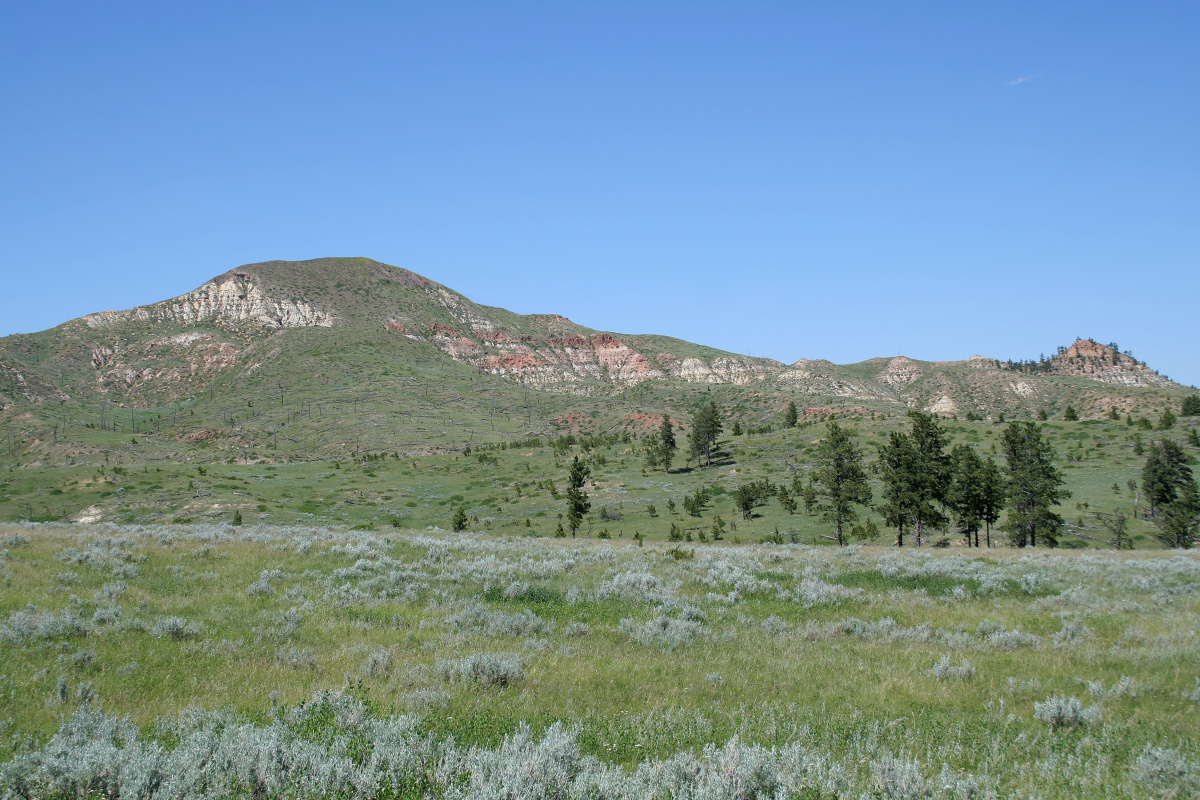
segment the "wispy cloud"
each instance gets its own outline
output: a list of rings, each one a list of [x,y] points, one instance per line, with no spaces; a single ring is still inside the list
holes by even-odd
[[[1043,74],[1042,72],[1036,73],[1016,78],[1005,83],[1006,86],[1016,86],[1032,80]]]

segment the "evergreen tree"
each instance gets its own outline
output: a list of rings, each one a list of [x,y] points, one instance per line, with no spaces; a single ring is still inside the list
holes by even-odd
[[[855,443],[850,432],[831,419],[828,423],[827,434],[816,450],[815,460],[819,466],[814,474],[823,501],[820,506],[822,520],[835,524],[839,546],[844,543],[844,526],[855,521],[858,517],[856,506],[870,504],[873,495],[865,471],[862,451]]]
[[[916,467],[918,460],[915,448],[909,435],[899,431],[891,431],[887,443],[878,446],[879,458],[875,466],[883,484],[882,504],[876,508],[882,513],[886,525],[897,527],[897,546],[903,547],[906,528],[915,524],[916,508],[919,503],[919,490],[916,484]]]
[[[1176,418],[1169,408],[1164,410],[1164,411],[1160,418],[1159,428],[1163,430],[1169,429],[1173,427],[1176,421]]]
[[[905,527],[913,528],[919,547],[923,542],[925,528],[943,523],[945,518],[940,509],[947,499],[951,475],[950,458],[945,452],[949,437],[932,415],[914,411],[909,414],[913,424],[912,433],[892,432],[887,443],[879,447],[880,457],[876,467],[884,483],[884,501],[881,510],[887,523],[898,528],[897,544],[902,547]]]
[[[947,504],[953,510],[960,529],[966,536],[967,545],[979,546],[979,530],[984,521],[985,510],[983,474],[984,462],[972,446],[961,444],[954,447],[951,453],[951,481],[947,497]]]
[[[1061,488],[1064,481],[1058,469],[1053,463],[1054,451],[1038,426],[1031,422],[1012,422],[1005,430],[1001,438],[1002,449],[1006,459],[1008,518],[1006,526],[1011,544],[1017,547],[1037,546],[1039,535],[1044,545],[1052,547],[1057,544],[1057,535],[1063,524],[1063,519],[1050,509],[1060,501],[1069,497],[1071,493]]]
[[[591,507],[588,494],[585,489],[586,482],[590,475],[590,467],[576,454],[571,464],[568,475],[566,519],[573,539],[577,530]]]
[[[657,442],[658,450],[658,459],[665,471],[669,473],[674,455],[677,449],[677,445],[672,424],[668,416],[664,415],[662,423],[658,432]]]
[[[810,474],[808,482],[803,487],[801,494],[807,516],[811,516],[816,506],[818,499],[818,494],[815,483],[814,477]]]
[[[991,548],[990,530],[998,521],[1007,497],[1006,493],[1007,489],[1005,479],[998,466],[989,455],[984,461],[983,468],[980,477],[982,485],[981,496],[983,500],[983,520],[985,524],[987,548]]]
[[[766,479],[763,479],[739,486],[734,493],[734,500],[735,506],[742,515],[743,519],[750,519],[753,515],[753,509],[763,504],[766,500],[777,492],[777,488]]]
[[[909,414],[913,426],[911,435],[918,454],[921,487],[925,501],[932,505],[939,505],[944,509],[951,480],[951,458],[946,452],[950,440],[947,432],[938,422],[934,415],[912,410]],[[936,512],[919,521],[925,525],[943,524],[945,520],[942,511]],[[918,545],[922,544],[920,526],[918,530]]]
[[[689,459],[696,458],[698,465],[703,457],[704,465],[711,466],[711,457],[712,451],[722,430],[722,425],[719,412],[714,402],[710,401],[703,404],[693,417],[692,427],[688,435],[689,451]]]
[[[1142,474],[1142,486],[1150,506],[1151,514],[1154,515],[1157,509],[1173,503],[1179,495],[1180,491],[1194,480],[1187,455],[1181,446],[1172,440],[1166,439],[1159,442],[1151,442]]]
[[[1120,421],[1121,417],[1118,411],[1114,405],[1110,410],[1108,417],[1109,420],[1116,421]]]
[[[1078,421],[1078,414],[1072,405],[1068,405],[1063,414],[1063,421]]]
[[[1191,480],[1181,488],[1177,499],[1165,507],[1160,517],[1155,521],[1159,529],[1155,536],[1168,547],[1177,548],[1191,548],[1196,545],[1198,531],[1200,531],[1200,499],[1195,482]]]
[[[647,435],[645,442],[645,458],[644,463],[647,468],[652,469],[656,469],[659,465],[659,458],[661,450],[660,439],[660,435],[657,431]]]
[[[1200,395],[1194,394],[1187,397],[1183,398],[1181,405],[1180,416],[1200,416]]]
[[[736,420],[732,423],[731,434],[734,436],[739,436],[743,435],[743,429],[740,421]]]
[[[1112,536],[1112,544],[1116,550],[1134,549],[1127,530],[1127,518],[1118,510],[1114,515],[1096,515],[1099,522]]]
[[[786,487],[781,486],[778,493],[778,498],[781,506],[789,515],[794,514],[797,508],[797,502],[788,491]]]
[[[468,518],[464,506],[459,506],[455,511],[451,522],[452,530],[456,532],[461,532],[466,530],[468,522]]]
[[[796,426],[798,419],[798,413],[796,405],[794,401],[790,401],[785,409],[783,417],[783,423],[785,428],[793,428]]]

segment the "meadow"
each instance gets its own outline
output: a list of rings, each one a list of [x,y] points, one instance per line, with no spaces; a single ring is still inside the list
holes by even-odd
[[[1184,551],[905,549],[782,542],[679,542],[528,535],[521,525],[488,533],[318,525],[227,524],[4,524],[0,535],[0,797],[671,797],[926,798],[1187,797],[1200,792],[1200,646],[1196,631],[1200,558]]]
[[[671,470],[647,469],[641,432],[608,425],[537,438],[513,430],[507,439],[470,443],[465,438],[453,448],[414,454],[365,444],[358,457],[315,459],[271,451],[253,460],[163,460],[146,451],[146,437],[113,452],[108,464],[16,465],[0,472],[0,521],[98,521],[138,524],[228,523],[238,514],[245,523],[346,526],[378,530],[450,528],[455,510],[463,506],[473,530],[535,536],[553,536],[563,513],[568,463],[577,454],[589,463],[591,510],[580,530],[581,536],[668,541],[672,527],[695,542],[711,537],[713,526],[731,543],[760,543],[767,539],[808,544],[828,543],[834,527],[800,505],[791,513],[773,499],[745,520],[733,505],[737,486],[762,479],[792,489],[815,468],[815,450],[826,429],[818,420],[782,430],[771,417],[741,436],[724,435],[712,467],[699,467],[677,455]],[[1061,541],[1067,547],[1107,549],[1109,536],[1097,514],[1124,513],[1136,547],[1158,547],[1140,486],[1144,447],[1157,438],[1172,437],[1193,457],[1199,451],[1187,438],[1200,421],[1190,417],[1166,432],[1117,421],[1047,422],[1042,425],[1071,495],[1057,510],[1067,523]],[[873,414],[844,420],[870,464],[890,432],[911,427],[905,415]],[[995,421],[940,420],[953,444],[971,444],[980,454],[996,456],[1003,425]],[[860,509],[860,524],[873,520],[879,532],[866,543],[891,544],[896,536],[877,512]],[[728,408],[729,418],[748,418],[752,397]],[[702,507],[687,512],[683,500],[701,490],[707,495]],[[953,545],[961,540],[951,527],[933,538]],[[201,446],[189,458],[211,457]],[[881,483],[873,477],[875,499],[881,496]]]

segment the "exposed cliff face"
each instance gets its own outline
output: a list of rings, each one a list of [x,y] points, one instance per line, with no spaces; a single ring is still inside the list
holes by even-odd
[[[529,335],[516,336],[494,324],[486,328],[476,328],[468,334],[441,326],[431,326],[428,340],[452,358],[487,372],[546,389],[588,381],[626,388],[650,379],[673,379],[693,382],[746,384],[770,375],[770,371],[748,359],[717,357],[707,360],[695,357],[680,357],[671,353],[659,353],[651,357],[610,334],[604,333],[561,335],[552,332],[540,337]]]
[[[218,324],[275,328],[317,326],[328,327],[335,324],[335,316],[305,301],[268,294],[253,274],[234,269],[184,295],[164,302],[123,311],[107,311],[85,316],[82,321],[90,328],[106,330],[122,323],[152,321],[185,325],[209,322]]]
[[[1166,385],[1170,382],[1133,358],[1103,345],[1090,340],[1078,340],[1061,355],[1053,359],[1053,374],[1081,377],[1105,383],[1134,387],[1159,386]]]

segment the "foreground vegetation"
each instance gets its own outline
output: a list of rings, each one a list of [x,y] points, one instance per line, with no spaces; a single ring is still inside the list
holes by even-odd
[[[1200,559],[1189,552],[948,551],[793,544],[669,543],[293,526],[23,524],[0,526],[0,796],[495,797],[1185,797],[1200,791],[1200,645],[1196,637]]]

